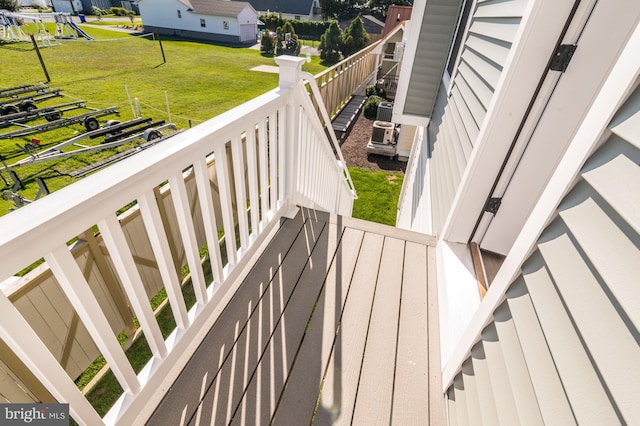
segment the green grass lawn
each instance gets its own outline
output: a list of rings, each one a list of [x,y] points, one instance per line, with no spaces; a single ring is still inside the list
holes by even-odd
[[[132,99],[139,98],[142,116],[168,120],[166,97],[168,97],[172,121],[181,129],[198,124],[276,87],[279,75],[249,70],[257,65],[275,65],[274,58],[263,56],[258,50],[219,46],[207,43],[168,39],[162,41],[167,61],[163,63],[159,43],[151,39],[135,37],[105,29],[85,27],[87,33],[97,40],[90,42],[85,39],[62,41],[57,46],[39,49],[52,80],[49,87],[62,89],[66,97],[44,102],[38,106],[46,106],[82,99],[92,108],[119,107],[120,117],[104,117],[101,122],[116,118],[122,121],[133,118],[125,86]],[[76,181],[69,173],[94,161],[131,147],[126,145],[118,150],[80,156],[55,162],[42,163],[18,169],[17,173],[27,188],[19,194],[32,199],[38,191],[34,178],[43,177],[50,190],[54,191]],[[0,44],[0,88],[45,81],[44,73],[30,43]],[[83,132],[85,128],[80,124],[66,128],[9,140],[0,140],[0,153],[9,164],[27,156],[16,144],[23,145],[36,137],[43,148],[50,147]],[[315,56],[303,69],[315,74],[325,69]],[[5,214],[14,206],[12,202],[0,200],[0,215]],[[56,28],[49,24],[48,29],[53,34]],[[0,172],[3,177],[8,180],[8,173]],[[13,129],[0,129],[0,134]]]
[[[358,195],[358,199],[354,203],[352,215],[354,217],[388,225],[395,226],[396,221],[397,205],[403,181],[404,175],[396,173],[366,170],[359,168],[349,168],[350,173],[356,190]]]

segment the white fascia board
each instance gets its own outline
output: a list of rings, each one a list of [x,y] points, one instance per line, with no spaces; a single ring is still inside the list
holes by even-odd
[[[392,122],[407,125],[427,127],[430,121],[430,118],[423,116],[419,116],[404,114],[401,111],[402,107],[395,102],[394,103],[392,118]]]
[[[438,301],[439,310],[440,332],[441,368],[444,369],[445,363],[449,359],[472,322],[474,315],[478,310],[481,301],[474,267],[470,250],[466,244],[452,243],[440,240],[437,245],[436,257],[437,265]]]
[[[419,39],[422,20],[426,7],[426,0],[415,0],[412,10],[411,18],[405,29],[405,35],[407,39],[405,50],[403,56],[402,65],[398,81],[398,85],[394,102],[394,122],[397,114],[401,114],[404,110],[409,85],[415,59],[417,52],[417,47]],[[404,124],[425,125],[421,124],[398,121],[397,122]]]
[[[443,228],[444,238],[449,241],[467,242],[470,237],[476,221],[481,212],[494,180],[503,161],[537,87],[539,80],[544,73],[549,59],[574,4],[574,0],[534,0],[528,4],[496,89],[470,158]]]
[[[637,53],[640,49],[640,24],[638,24],[598,94],[554,172],[548,184],[489,288],[478,310],[471,321],[469,327],[448,360],[443,359],[444,366],[442,380],[444,393],[450,386],[464,359],[468,357],[472,346],[480,337],[485,326],[492,321],[494,311],[502,302],[509,287],[521,273],[522,265],[533,251],[540,236],[546,227],[554,218],[560,203],[573,186],[583,166],[593,152],[607,135],[607,126],[636,86],[640,77],[640,57]],[[438,283],[440,289],[444,284]]]

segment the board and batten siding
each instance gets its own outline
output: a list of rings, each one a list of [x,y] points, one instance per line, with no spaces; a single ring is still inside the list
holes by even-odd
[[[483,424],[492,424],[491,412],[506,424],[521,424],[526,419],[532,423],[587,424],[640,424],[640,408],[636,402],[640,391],[640,337],[640,288],[637,284],[640,270],[640,89],[636,89],[611,121],[603,143],[584,164],[572,188],[558,206],[556,216],[542,233],[532,254],[523,265],[520,276],[510,285],[505,302],[494,311],[494,321],[484,330],[469,359],[462,364],[471,366],[459,373],[448,392],[449,417],[457,420],[457,424],[465,424],[477,414]],[[482,413],[478,413],[469,401],[483,397]],[[498,395],[501,385],[512,395],[511,400]],[[478,393],[481,389],[490,390],[481,397]]]
[[[487,0],[478,2],[471,15],[467,33],[461,47],[456,69],[451,77],[450,88],[445,87],[441,80],[428,132],[430,148],[430,160],[431,188],[433,211],[433,232],[439,233],[442,229],[479,133],[488,110],[527,4],[528,0]]]

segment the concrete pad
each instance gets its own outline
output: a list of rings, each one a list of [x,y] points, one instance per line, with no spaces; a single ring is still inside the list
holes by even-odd
[[[250,69],[251,71],[255,71],[278,74],[279,72],[279,66],[261,65]]]

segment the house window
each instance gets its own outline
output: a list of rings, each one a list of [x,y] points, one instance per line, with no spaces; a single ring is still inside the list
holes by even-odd
[[[177,17],[179,18],[183,17],[181,15],[181,11],[179,10],[177,10]]]
[[[294,18],[294,20],[301,20],[301,16],[299,15],[295,15]]]
[[[223,29],[225,30],[229,30],[229,22],[227,21],[223,21]]]
[[[206,28],[206,23],[205,19],[200,19],[200,26],[204,28],[205,26]]]

